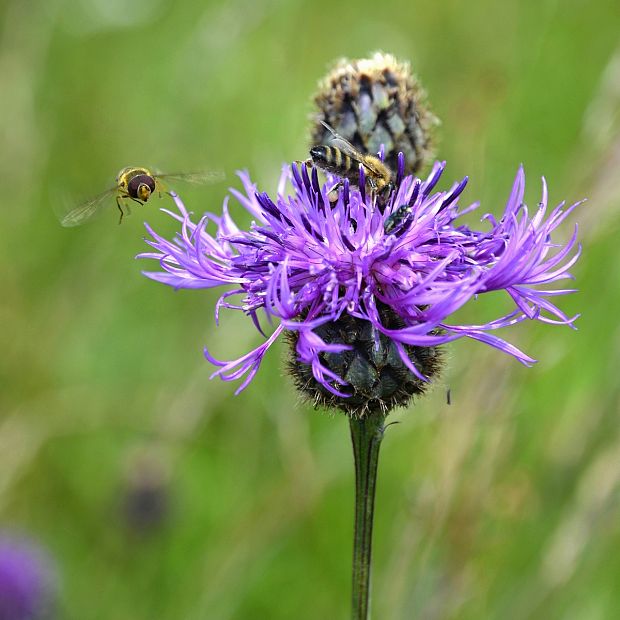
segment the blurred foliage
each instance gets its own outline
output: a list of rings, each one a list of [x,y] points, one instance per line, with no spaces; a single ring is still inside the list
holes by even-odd
[[[304,157],[310,96],[328,64],[341,55],[357,57],[379,48],[412,62],[442,123],[438,156],[449,160],[445,184],[468,173],[472,181],[463,200],[482,200],[482,211],[500,212],[519,163],[526,165],[529,204],[537,203],[542,173],[549,180],[551,201],[591,198],[578,212],[585,255],[574,270],[581,293],[562,302],[567,312],[583,312],[578,331],[544,325],[522,325],[507,336],[541,361],[531,371],[473,341],[449,346],[449,366],[433,393],[408,412],[398,412],[382,448],[375,533],[374,618],[610,619],[620,610],[620,468],[619,395],[620,215],[620,5],[617,0],[437,3],[234,0],[227,2],[6,0],[0,7],[0,181],[4,192],[0,214],[0,524],[36,535],[56,557],[60,571],[62,619],[86,620],[347,618],[349,606],[353,473],[346,420],[301,407],[273,350],[249,390],[233,398],[233,385],[208,380],[211,370],[202,357],[203,344],[224,359],[245,352],[259,338],[242,318],[227,315],[215,330],[212,292],[175,292],[145,279],[134,255],[143,250],[143,217],[162,231],[175,228],[152,202],[118,225],[114,206],[80,229],[61,229],[54,214],[60,206],[104,190],[121,166],[139,164],[174,170],[222,167],[233,186],[235,169],[248,168],[262,188],[272,190],[283,162]],[[218,210],[228,185],[182,189],[185,202],[193,211]],[[465,311],[471,321],[479,320],[476,306]]]

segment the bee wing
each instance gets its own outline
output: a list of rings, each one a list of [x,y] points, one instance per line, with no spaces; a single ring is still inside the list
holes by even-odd
[[[81,204],[67,213],[61,220],[61,225],[65,227],[71,227],[79,225],[92,216],[104,202],[106,198],[110,197],[117,189],[116,186],[105,191],[91,199]]]
[[[330,125],[323,121],[320,121],[323,126],[331,133],[332,139],[329,145],[336,147],[346,154],[353,160],[359,164],[361,164],[376,174],[380,174],[381,171],[377,169],[372,160],[372,156],[368,156],[362,153],[357,149],[347,140],[335,131]]]
[[[320,122],[328,131],[333,137],[335,139],[341,140],[345,143],[349,144],[350,147],[353,148],[351,144],[344,138],[338,133],[336,132],[334,128],[324,121],[320,121]]]
[[[157,179],[161,179],[173,181],[180,181],[195,184],[208,184],[222,181],[226,177],[222,170],[212,170],[210,171],[206,171],[187,173],[174,173],[156,174],[153,176]]]
[[[329,145],[337,148],[357,162],[362,163],[362,154],[347,140],[335,131],[330,125],[323,121],[320,121],[323,126],[329,131],[332,136],[332,138]]]

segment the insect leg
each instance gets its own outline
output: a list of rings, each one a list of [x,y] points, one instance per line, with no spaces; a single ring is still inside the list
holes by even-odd
[[[121,224],[124,214],[123,210],[121,206],[121,200],[120,196],[117,195],[116,199],[117,205],[118,208],[120,212],[119,225]]]
[[[383,188],[377,192],[377,205],[380,211],[383,213],[387,207],[389,202],[389,199],[395,187],[394,183],[390,180]]]

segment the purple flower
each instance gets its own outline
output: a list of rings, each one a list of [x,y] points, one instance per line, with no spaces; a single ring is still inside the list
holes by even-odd
[[[542,199],[532,216],[523,202],[525,177],[520,167],[501,219],[485,214],[485,230],[474,230],[459,222],[462,215],[475,209],[477,204],[459,211],[458,202],[467,178],[443,192],[433,192],[446,163],[436,163],[426,181],[403,175],[404,162],[401,154],[395,188],[385,197],[354,187],[332,176],[321,186],[316,169],[295,166],[284,168],[275,199],[257,189],[246,173],[239,173],[245,192],[230,191],[254,219],[248,231],[240,229],[231,218],[226,198],[221,217],[208,212],[195,224],[179,198],[174,196],[179,213],[167,212],[180,222],[181,230],[173,240],[167,240],[147,226],[153,251],[139,257],[157,259],[162,269],[144,275],[178,289],[226,287],[215,308],[216,323],[221,308],[240,310],[250,317],[262,335],[261,315],[279,324],[260,346],[238,359],[227,362],[217,360],[205,349],[205,357],[219,368],[214,374],[228,381],[243,380],[237,392],[249,385],[270,345],[285,331],[292,332],[298,362],[308,365],[321,388],[345,398],[347,381],[325,362],[327,358],[352,348],[350,344],[323,339],[324,326],[347,316],[370,323],[378,348],[380,339],[388,338],[409,371],[423,381],[427,379],[411,358],[410,347],[432,347],[466,336],[506,352],[527,366],[536,361],[495,334],[497,330],[529,319],[572,326],[576,317],[567,317],[554,303],[554,298],[574,290],[549,288],[552,283],[571,278],[569,270],[580,254],[575,232],[566,245],[552,241],[551,234],[577,205],[565,209],[563,202],[548,213],[546,184],[543,178]],[[513,311],[480,325],[453,324],[448,317],[479,294],[504,289],[514,304]],[[399,318],[396,326],[385,321],[385,309]],[[366,188],[362,168],[359,187]]]
[[[0,538],[0,620],[38,620],[51,617],[54,595],[54,579],[49,561],[45,554],[31,543],[23,539],[15,538],[2,534]]]

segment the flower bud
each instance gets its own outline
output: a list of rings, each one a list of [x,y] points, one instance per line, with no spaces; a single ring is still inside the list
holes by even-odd
[[[325,122],[353,144],[355,148],[364,153],[376,154],[383,145],[385,151],[384,160],[392,170],[396,170],[398,153],[403,152],[406,164],[405,173],[412,174],[425,167],[433,156],[432,131],[438,120],[430,111],[426,102],[426,95],[418,81],[412,74],[408,63],[397,61],[392,55],[377,52],[371,58],[355,60],[340,59],[329,73],[320,81],[314,101],[317,110],[313,113],[310,133],[312,146],[329,142],[329,133],[320,121]]]

